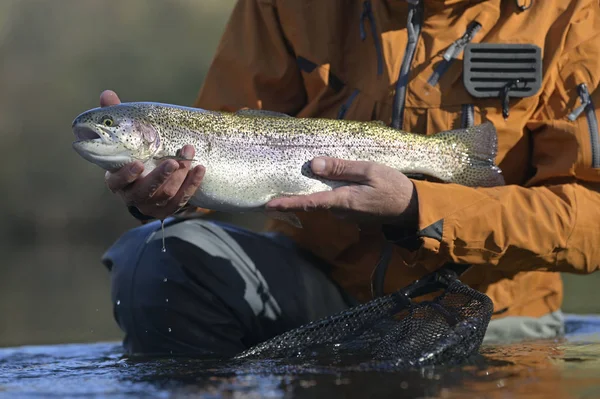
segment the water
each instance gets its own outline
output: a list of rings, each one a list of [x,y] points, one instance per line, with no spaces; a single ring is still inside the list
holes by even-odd
[[[154,398],[189,397],[218,398],[378,398],[401,397],[454,398],[512,398],[517,397],[538,398],[589,398],[600,397],[600,335],[596,326],[589,330],[581,329],[561,340],[499,345],[484,345],[478,358],[469,366],[449,368],[440,367],[398,372],[349,372],[313,373],[306,367],[295,368],[291,360],[263,361],[235,364],[223,361],[182,358],[129,358],[123,355],[119,343],[108,343],[32,346],[0,349],[0,397],[72,398],[77,397],[106,397],[115,398],[146,397]]]
[[[165,220],[163,219],[160,220],[161,225],[162,243],[162,245],[161,252],[166,253],[165,237],[165,233],[164,226]]]

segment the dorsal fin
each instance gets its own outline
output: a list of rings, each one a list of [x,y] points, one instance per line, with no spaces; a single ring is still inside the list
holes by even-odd
[[[277,118],[288,117],[292,117],[284,113],[273,111],[266,110],[250,109],[243,109],[235,112],[235,114],[239,116],[254,117],[270,117]]]

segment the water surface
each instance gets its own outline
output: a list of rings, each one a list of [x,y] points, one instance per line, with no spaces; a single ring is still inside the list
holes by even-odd
[[[222,361],[179,358],[129,358],[123,355],[120,344],[115,342],[104,343],[17,347],[0,349],[0,397],[78,398],[105,397],[117,398],[144,397],[156,398],[187,397],[220,398],[379,398],[402,397],[453,398],[473,397],[490,398],[538,397],[569,398],[600,398],[600,330],[592,323],[583,323],[575,332],[571,332],[565,339],[514,344],[484,345],[479,356],[466,366],[449,368],[439,367],[389,372],[314,371],[309,364],[278,360],[234,364]]]

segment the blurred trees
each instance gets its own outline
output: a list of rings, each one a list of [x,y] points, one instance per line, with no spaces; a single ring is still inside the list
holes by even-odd
[[[0,4],[0,129],[3,166],[0,171],[1,201],[0,241],[3,255],[0,273],[0,345],[27,343],[114,339],[120,335],[112,319],[109,299],[108,274],[99,261],[102,251],[125,230],[136,225],[120,201],[104,187],[102,170],[82,160],[72,149],[71,121],[82,111],[97,106],[100,92],[108,88],[115,90],[124,101],[144,100],[190,105],[199,91],[234,0],[129,0],[125,1],[73,0],[3,0]]]

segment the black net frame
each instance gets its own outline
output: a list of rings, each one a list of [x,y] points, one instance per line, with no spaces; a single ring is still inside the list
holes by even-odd
[[[351,368],[382,369],[390,370],[399,368],[457,364],[465,361],[478,353],[493,311],[493,303],[488,296],[462,283],[458,277],[467,267],[453,264],[430,274],[395,292],[286,332],[254,346],[237,355],[234,359],[241,360],[276,359],[320,359],[335,363],[352,364]],[[439,293],[434,299],[416,301],[421,296]]]

